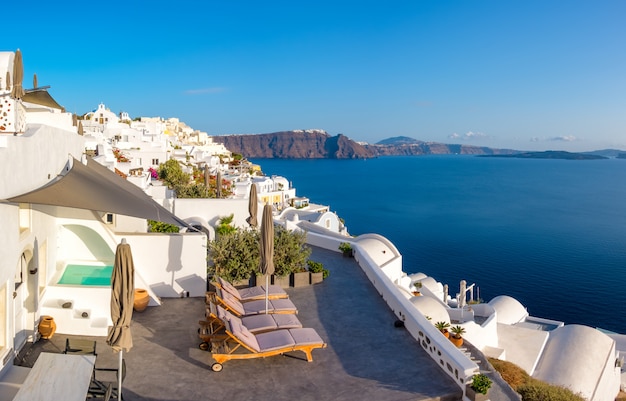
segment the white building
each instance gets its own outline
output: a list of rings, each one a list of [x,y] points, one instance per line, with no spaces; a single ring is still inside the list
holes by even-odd
[[[85,137],[79,134],[72,118],[54,102],[41,102],[42,88],[22,94],[14,91],[20,82],[14,82],[14,52],[0,52],[0,77],[10,77],[11,86],[3,79],[0,83],[0,168],[4,173],[0,186],[0,241],[3,245],[0,249],[0,374],[11,366],[14,358],[27,341],[38,339],[37,325],[44,314],[55,318],[58,333],[90,335],[106,335],[110,319],[110,286],[68,283],[64,278],[69,265],[76,265],[85,279],[94,271],[112,265],[116,246],[124,237],[131,246],[136,269],[135,285],[149,290],[152,305],[158,304],[161,297],[188,295],[201,297],[206,289],[206,235],[198,233],[160,234],[147,232],[147,219],[163,221],[185,227],[185,223],[149,198],[142,190],[85,156]],[[102,118],[115,119],[103,111]]]

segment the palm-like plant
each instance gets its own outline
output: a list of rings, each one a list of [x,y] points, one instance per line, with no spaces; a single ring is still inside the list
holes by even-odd
[[[449,334],[448,329],[450,326],[450,324],[448,322],[444,321],[439,321],[435,323],[435,327],[447,338],[449,338]]]
[[[442,333],[447,331],[450,326],[451,325],[447,322],[443,321],[440,321],[435,323],[435,327],[442,332]]]
[[[458,325],[450,328],[450,330],[455,338],[459,339],[462,338],[462,335],[465,334],[466,330],[462,327]]]

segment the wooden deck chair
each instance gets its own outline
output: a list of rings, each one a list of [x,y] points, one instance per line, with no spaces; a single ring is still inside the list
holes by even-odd
[[[234,296],[216,287],[215,292],[210,295],[210,302],[218,304],[222,306],[227,310],[239,317],[252,315],[265,314],[266,310],[266,300],[261,300],[251,301],[243,303],[239,302]],[[273,314],[297,314],[297,308],[290,299],[274,299],[270,301],[269,299],[267,312]]]
[[[245,316],[240,318],[242,323],[251,333],[255,334],[280,329],[289,329],[302,328],[302,324],[294,314],[260,314],[258,315]],[[215,338],[226,338],[224,321],[228,320],[233,315],[222,307],[211,303],[207,309],[207,320],[203,320],[199,321],[200,328],[199,331],[199,336],[202,341],[199,346],[200,349],[209,350],[210,346],[210,341]]]
[[[266,286],[260,286],[238,289],[230,283],[222,278],[216,276],[216,279],[213,283],[215,287],[220,288],[224,291],[231,294],[241,302],[246,302],[256,300],[265,300],[266,294]],[[288,298],[288,295],[282,287],[275,285],[269,285],[267,294],[269,299],[279,299]]]
[[[224,322],[225,330],[228,337],[222,340],[214,340],[212,349],[216,351],[211,355],[216,362],[210,366],[213,371],[218,372],[222,370],[224,362],[235,359],[246,359],[263,358],[283,354],[289,352],[298,351],[305,352],[307,362],[312,362],[312,349],[325,348],[326,344],[313,328],[281,329],[258,334],[253,334],[241,323],[241,319],[232,316]]]

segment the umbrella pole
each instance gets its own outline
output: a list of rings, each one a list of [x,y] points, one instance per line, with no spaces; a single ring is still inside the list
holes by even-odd
[[[268,288],[269,290],[269,276],[270,275],[266,274],[266,312],[264,313],[268,314],[268,306],[269,302],[268,298],[269,294]]]
[[[123,369],[122,371],[123,363],[123,350],[119,351],[118,372],[117,376],[118,382],[118,400],[122,400],[122,383]]]

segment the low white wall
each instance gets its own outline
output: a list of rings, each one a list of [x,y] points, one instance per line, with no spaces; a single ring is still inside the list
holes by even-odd
[[[126,238],[127,242],[131,247],[136,273],[136,288],[146,284],[158,297],[171,298],[184,296],[201,297],[206,293],[207,256],[206,235],[198,233],[170,234],[118,234],[119,239]]]
[[[474,374],[478,372],[479,367],[439,332],[430,321],[425,318],[402,294],[400,290],[383,272],[373,261],[371,257],[361,249],[357,241],[355,245],[355,258],[376,289],[397,317],[404,322],[405,328],[419,343],[422,347],[459,386],[465,392],[465,385]]]
[[[341,242],[349,242],[353,245],[355,259],[377,291],[382,297],[399,320],[403,321],[406,329],[418,342],[434,361],[465,391],[465,385],[473,375],[477,373],[479,369],[478,365],[470,359],[439,332],[430,321],[423,316],[402,293],[395,283],[406,276],[402,269],[402,257],[393,244],[385,238],[376,234],[366,234],[355,238],[349,237],[338,238],[330,235],[326,236],[320,233],[307,232],[307,243],[322,248],[339,252],[338,247]],[[374,248],[374,252],[385,250],[385,256],[390,251],[392,255],[392,260],[384,259],[384,271],[367,252],[367,248]],[[372,247],[372,240],[379,240],[381,245]],[[367,244],[362,246],[359,242]],[[380,255],[376,255],[379,260]]]
[[[248,206],[249,202],[248,199],[175,199],[173,211],[176,216],[193,225],[201,225],[208,229],[211,241],[215,239],[215,228],[218,225],[220,218],[234,214],[233,225],[236,227],[250,227],[246,220],[249,216]],[[259,203],[258,208],[257,219],[259,226],[263,208],[263,204]]]
[[[99,221],[78,220],[65,218],[60,220],[59,251],[54,266],[48,273],[48,280],[55,276],[68,260],[75,261],[80,260],[113,264],[117,244],[124,238],[131,247],[136,274],[136,288],[148,288],[153,292],[152,296],[164,297],[203,296],[206,290],[207,254],[206,235],[201,233],[114,233],[109,230],[107,225]],[[153,300],[152,305],[159,304]]]

